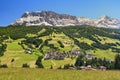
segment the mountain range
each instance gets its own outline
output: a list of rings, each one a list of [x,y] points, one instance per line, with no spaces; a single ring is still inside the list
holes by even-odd
[[[66,14],[61,14],[51,11],[40,11],[42,12],[38,11],[34,11],[36,12],[25,12],[21,17],[21,18],[12,23],[12,25],[16,25],[31,26],[37,26],[41,25],[50,26],[71,26],[82,25],[86,25],[98,27],[111,28],[120,28],[120,19],[116,19],[108,16],[103,16],[97,19],[91,19],[83,17],[78,18],[78,17]]]

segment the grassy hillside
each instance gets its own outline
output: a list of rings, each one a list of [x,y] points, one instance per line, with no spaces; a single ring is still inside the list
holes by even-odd
[[[16,40],[10,43],[7,43],[7,47],[5,52],[4,55],[5,56],[0,57],[1,63],[2,64],[7,64],[9,68],[10,67],[22,67],[22,65],[26,63],[30,65],[30,67],[35,67],[35,62],[38,56],[39,55],[36,55],[35,51],[34,53],[30,55],[25,53],[24,49],[17,43],[20,42],[22,39],[19,40]],[[13,63],[12,60],[12,59],[14,59]],[[40,56],[40,53],[36,53],[39,54]]]
[[[119,80],[120,78],[120,72],[118,71],[87,71],[71,70],[54,70],[38,69],[29,69],[13,68],[15,69],[11,68],[7,68],[9,69],[0,69],[0,80],[42,80],[40,79],[45,80]]]
[[[35,61],[37,60],[38,56],[44,56],[47,51],[54,49],[60,52],[66,51],[66,52],[74,50],[82,50],[86,53],[89,53],[94,55],[94,57],[103,58],[105,57],[110,60],[114,60],[114,56],[118,53],[120,53],[120,32],[119,30],[111,29],[98,28],[86,26],[59,27],[40,26],[33,26],[29,27],[21,26],[7,26],[9,27],[0,28],[0,46],[2,46],[2,44],[7,44],[7,46],[6,51],[5,51],[3,56],[0,57],[1,63],[2,64],[6,64],[10,67],[21,67],[22,65],[22,64],[26,63],[30,65],[30,67],[35,67]],[[51,65],[53,65],[53,67],[57,68],[66,64],[74,64],[75,60],[75,59],[68,58],[64,60],[42,60],[42,62],[45,68],[50,68]],[[27,55],[26,50],[31,49],[32,54],[28,54]],[[14,59],[14,62],[11,62],[12,59]]]

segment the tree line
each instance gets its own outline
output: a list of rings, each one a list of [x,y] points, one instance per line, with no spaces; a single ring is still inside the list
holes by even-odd
[[[77,56],[79,57],[76,59],[75,66],[78,68],[82,66],[86,66],[90,65],[94,68],[99,68],[100,66],[104,66],[108,69],[116,69],[120,70],[120,54],[118,54],[115,56],[115,60],[114,61],[108,60],[105,58],[103,59],[95,57],[95,58],[90,59],[86,59],[84,56],[84,55]]]

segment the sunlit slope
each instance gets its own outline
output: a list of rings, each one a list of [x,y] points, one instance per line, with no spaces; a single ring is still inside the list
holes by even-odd
[[[115,57],[116,53],[120,53],[120,32],[119,30],[111,29],[97,28],[89,26],[80,26],[62,27],[58,27],[40,26],[33,26],[29,27],[19,26],[11,26],[4,28],[0,28],[0,38],[5,37],[4,41],[1,43],[0,44],[4,43],[5,45],[5,41],[8,40],[9,38],[12,39],[12,42],[8,42],[7,45],[6,51],[5,51],[3,56],[0,57],[1,63],[2,64],[6,64],[10,67],[20,67],[25,63],[29,64],[31,68],[32,67],[36,67],[35,62],[37,60],[38,56],[44,56],[47,51],[55,49],[56,50],[60,52],[66,51],[66,52],[74,50],[81,50],[88,54],[93,54],[94,57],[104,58],[105,56],[107,59],[114,60],[114,55]],[[76,59],[67,58],[67,59],[59,61],[60,60],[42,60],[44,67],[49,68],[50,68],[51,65],[56,68],[57,68],[66,64],[74,64],[75,60]],[[33,51],[32,54],[28,54],[24,51],[26,51],[26,49],[30,49]],[[13,58],[14,60],[15,61],[11,62]],[[21,45],[19,44],[20,42],[21,44]]]
[[[22,40],[16,40],[12,42],[7,44],[7,48],[4,54],[5,55],[0,58],[1,62],[1,64],[7,64],[9,68],[10,67],[22,67],[22,65],[26,63],[30,65],[30,67],[35,67],[35,62],[38,56],[34,53],[30,55],[25,53],[24,49],[17,43],[21,41]],[[14,60],[14,61],[11,60],[15,59]]]

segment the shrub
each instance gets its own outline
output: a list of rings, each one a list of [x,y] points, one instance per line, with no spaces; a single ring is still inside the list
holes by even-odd
[[[64,46],[62,42],[61,41],[57,41],[60,45],[61,48],[64,48]]]
[[[21,66],[24,68],[29,68],[30,66],[26,63]]]
[[[12,62],[16,61],[15,60],[14,57],[11,61]]]
[[[62,66],[61,66],[56,69],[62,69]]]
[[[72,66],[69,64],[65,64],[64,67],[64,69],[70,69],[68,68]]]
[[[53,69],[53,66],[51,65],[50,69]]]
[[[8,68],[7,64],[2,64],[1,66],[0,64],[0,68]]]

